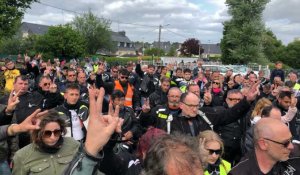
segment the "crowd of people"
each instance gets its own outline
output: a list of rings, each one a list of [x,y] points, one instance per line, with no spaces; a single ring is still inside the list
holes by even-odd
[[[53,61],[43,62],[41,53],[33,58],[25,56],[21,67],[16,68],[14,61],[7,59],[1,69],[1,85],[2,93],[0,99],[0,174],[11,175],[31,174],[72,175],[104,174],[111,175],[193,175],[197,174],[212,175],[293,175],[300,174],[300,98],[299,93],[300,81],[296,72],[284,73],[281,62],[277,62],[269,77],[265,77],[264,72],[260,70],[257,76],[251,69],[246,75],[235,74],[229,69],[224,76],[217,70],[204,69],[202,60],[195,62],[193,68],[182,68],[174,63],[163,66],[141,65],[142,57],[136,62],[130,62],[125,65],[110,65],[103,61],[92,61],[87,57],[82,64],[77,60],[66,61],[57,59]]]

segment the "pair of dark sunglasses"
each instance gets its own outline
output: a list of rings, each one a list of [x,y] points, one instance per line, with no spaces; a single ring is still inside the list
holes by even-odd
[[[210,149],[206,149],[209,151],[209,155],[213,155],[214,154],[219,155],[223,152],[222,151],[221,149],[216,150]]]
[[[121,79],[128,79],[130,77],[125,76],[127,77],[124,76],[121,76]]]
[[[52,135],[53,133],[55,137],[59,137],[62,133],[62,131],[60,130],[56,130],[52,131],[48,130],[45,130],[43,133],[43,137],[48,138],[50,138]]]
[[[45,83],[42,85],[46,86],[50,86],[50,83]]]
[[[278,144],[282,145],[285,149],[286,148],[292,143],[292,139],[290,139],[284,142],[280,142],[276,141],[266,138],[264,138],[264,139],[272,142]]]
[[[227,98],[231,101],[241,101],[243,99],[237,98]]]
[[[221,83],[217,82],[213,82],[213,84],[215,84],[219,85]]]

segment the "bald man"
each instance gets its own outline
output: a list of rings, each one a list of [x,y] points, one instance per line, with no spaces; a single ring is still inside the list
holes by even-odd
[[[242,161],[229,172],[229,175],[296,175],[300,174],[300,157],[289,158],[290,153],[294,147],[291,141],[292,135],[288,127],[278,119],[268,118],[263,118],[259,121],[258,121],[254,128],[254,138],[255,150],[249,153],[243,161]]]

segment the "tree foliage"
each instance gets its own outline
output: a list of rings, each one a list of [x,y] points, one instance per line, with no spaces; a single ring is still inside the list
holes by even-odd
[[[226,64],[245,64],[249,62],[260,62],[261,60],[265,60],[264,52],[263,51],[262,38],[264,30],[264,25],[262,21],[262,14],[265,7],[269,0],[226,0],[226,4],[228,5],[229,9],[228,11],[232,18],[231,20],[224,22],[223,37],[221,42],[222,58],[222,62]]]
[[[165,55],[165,53],[163,49],[153,48],[149,48],[145,50],[144,55],[149,56],[150,56],[157,55],[155,56],[160,55]]]
[[[296,40],[288,44],[285,50],[284,54],[282,54],[281,58],[283,62],[291,67],[296,69],[300,69],[300,41],[298,40]]]
[[[191,57],[193,55],[199,55],[199,47],[200,49],[200,53],[201,55],[204,51],[205,50],[200,47],[200,43],[199,40],[198,40],[194,38],[189,38],[191,39],[187,39],[181,46],[180,51],[182,55]]]
[[[69,25],[63,26],[59,25],[61,26],[55,26],[49,27],[48,32],[44,35],[39,37],[39,38],[36,43],[35,47],[37,51],[45,53],[49,53],[53,55],[55,57],[66,58],[70,58],[83,56],[85,52],[85,41],[83,37],[76,31],[72,29]]]
[[[168,50],[167,56],[176,56],[176,52],[177,54],[176,49],[174,46],[173,47],[172,45],[169,51]]]
[[[282,59],[284,51],[285,51],[285,47],[280,40],[279,41],[271,30],[266,30],[263,34],[263,40],[262,45],[263,43],[263,51],[267,59],[272,62],[280,61],[284,61]]]
[[[90,11],[89,12],[84,14],[80,16],[76,16],[72,22],[71,23],[71,24],[75,30],[79,32],[84,38],[86,42],[87,49],[87,53],[90,54],[95,54],[99,49],[106,50],[110,50],[114,49],[114,45],[111,39],[110,26],[110,21],[106,20],[107,19],[100,18],[95,15]]]
[[[19,26],[18,24],[19,24],[26,9],[27,8],[29,8],[31,3],[38,1],[36,0],[1,0],[0,3],[0,12],[1,10],[0,17],[0,39],[3,37],[10,37],[14,35]]]

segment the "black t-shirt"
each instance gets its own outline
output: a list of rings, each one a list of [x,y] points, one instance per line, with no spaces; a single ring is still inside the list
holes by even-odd
[[[239,163],[234,167],[232,169],[229,173],[229,175],[300,175],[300,157],[295,157],[288,160],[284,162],[279,162],[275,164],[271,170],[271,171],[266,174],[262,173],[258,165],[256,157],[254,152],[255,151],[251,152],[246,156],[244,160]]]

